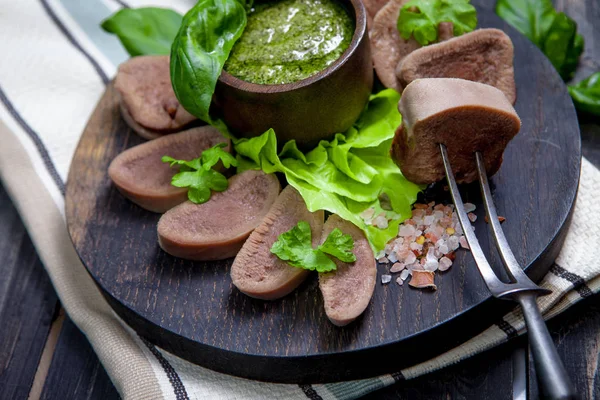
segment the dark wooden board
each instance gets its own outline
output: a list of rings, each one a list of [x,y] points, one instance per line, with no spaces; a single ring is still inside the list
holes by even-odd
[[[431,357],[459,344],[498,320],[510,303],[492,300],[468,252],[461,252],[451,270],[436,277],[438,291],[430,293],[390,284],[386,286],[378,284],[372,302],[361,319],[346,328],[336,328],[325,318],[315,276],[311,278],[292,294],[279,301],[264,302],[248,298],[233,288],[229,276],[230,260],[210,263],[190,262],[171,257],[160,250],[156,241],[156,223],[159,216],[145,211],[124,199],[111,184],[106,172],[111,159],[125,149],[142,142],[120,119],[115,91],[109,86],[84,132],[73,160],[67,187],[67,218],[72,239],[82,260],[112,306],[134,329],[154,343],[189,360],[216,370],[256,379],[293,382],[344,380],[390,372]],[[580,141],[576,115],[565,87],[551,65],[534,46],[488,11],[481,11],[480,26],[496,26],[508,32],[514,41],[518,99],[516,108],[523,121],[522,131],[508,147],[503,167],[493,179],[495,200],[500,214],[508,218],[503,227],[517,258],[534,278],[542,277],[559,250],[575,197],[580,167]],[[475,230],[491,262],[498,267],[499,258],[493,249],[480,206]],[[481,203],[475,189],[466,187],[466,199]]]
[[[41,395],[41,400],[49,400],[58,399],[65,400],[74,399],[78,400],[85,399],[120,399],[119,395],[94,351],[84,335],[70,319],[66,317],[59,335],[50,366]]]
[[[28,396],[58,304],[58,300],[49,278],[36,254],[34,247],[21,221],[4,188],[0,185],[0,277],[0,399],[24,399]]]

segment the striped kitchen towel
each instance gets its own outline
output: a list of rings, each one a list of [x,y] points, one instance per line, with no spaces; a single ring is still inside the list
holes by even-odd
[[[0,120],[0,177],[18,209],[64,307],[71,318],[86,335],[121,395],[128,399],[239,399],[243,398],[316,399],[352,399],[400,380],[413,378],[452,364],[504,342],[524,332],[523,319],[518,311],[508,314],[497,324],[460,346],[431,360],[393,374],[369,379],[328,384],[302,385],[262,383],[225,375],[191,364],[145,341],[118,318],[105,301],[86,272],[75,252],[66,229],[64,210],[65,179],[79,136],[117,66],[128,57],[117,40],[100,30],[99,23],[119,8],[127,6],[138,7],[142,1],[96,0],[0,0]],[[600,184],[600,172],[584,158],[578,198],[571,226],[562,252],[541,285],[554,291],[552,295],[539,299],[545,318],[551,318],[585,297],[600,291],[600,261],[588,247],[590,243],[600,243],[600,203],[595,195]],[[170,1],[163,0],[150,3],[184,12],[195,3],[191,0]]]

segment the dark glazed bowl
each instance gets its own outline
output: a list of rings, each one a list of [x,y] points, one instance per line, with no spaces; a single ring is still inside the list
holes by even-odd
[[[366,12],[361,0],[337,0],[347,8],[351,17],[355,18],[356,26],[351,43],[342,56],[325,69],[314,75],[293,83],[274,85],[266,85],[250,83],[237,78],[223,70],[217,83],[215,94],[217,109],[227,126],[239,137],[253,137],[261,134],[270,128],[275,130],[280,145],[294,138],[300,146],[307,147],[317,144],[319,140],[330,138],[333,134],[344,131],[352,125],[366,105],[373,86],[373,72],[368,35],[366,25]]]

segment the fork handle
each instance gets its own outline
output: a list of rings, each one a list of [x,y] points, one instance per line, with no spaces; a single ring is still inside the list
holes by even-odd
[[[544,398],[553,399],[576,399],[577,395],[573,387],[544,321],[536,302],[537,294],[524,292],[516,297],[522,308],[528,331],[528,336],[531,350],[533,355],[537,378]]]

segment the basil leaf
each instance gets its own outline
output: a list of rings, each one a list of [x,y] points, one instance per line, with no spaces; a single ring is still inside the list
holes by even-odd
[[[584,111],[593,114],[600,116],[600,72],[596,72],[589,77],[575,85],[569,85],[568,88],[570,94],[578,110]]]
[[[440,22],[453,22],[454,36],[459,36],[465,33],[470,32],[477,26],[477,18],[476,9],[468,2],[471,0],[411,0],[403,5],[400,11],[397,24],[398,30],[401,36],[406,40],[412,35],[419,44],[426,45],[438,39],[438,26]]]
[[[184,17],[179,31],[176,36],[171,49],[170,69],[173,88],[177,98],[186,110],[200,119],[208,123],[213,123],[209,110],[213,94],[224,64],[228,57],[232,47],[242,34],[246,24],[246,15],[245,4],[237,0],[200,0]]]
[[[101,27],[107,32],[117,35],[124,47],[131,56],[146,55],[169,55],[171,46],[182,22],[182,16],[171,9],[151,7],[134,9],[126,8],[120,10],[102,22]]]
[[[554,9],[551,0],[498,0],[496,7],[496,13],[514,27],[530,39],[549,59],[564,80],[570,79],[575,71],[584,47],[583,37],[577,33],[577,24],[563,12],[559,13]]]

